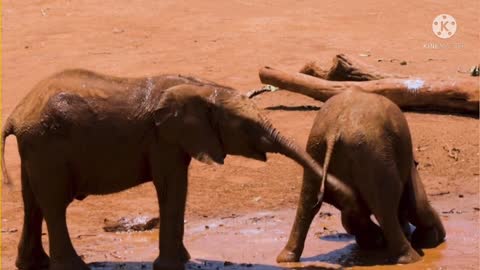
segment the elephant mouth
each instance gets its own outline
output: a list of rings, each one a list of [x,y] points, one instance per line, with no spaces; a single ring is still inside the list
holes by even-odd
[[[265,152],[257,151],[250,157],[250,158],[264,162],[268,161],[267,160],[267,156]]]
[[[259,145],[258,143],[254,144],[250,144],[250,152],[249,158],[250,158],[264,162],[268,161],[267,160],[267,153],[268,151],[263,150],[265,149],[261,149],[265,147],[261,144],[264,144],[265,143],[265,139],[263,136],[260,141],[262,142]]]
[[[222,165],[224,164],[224,160],[226,156],[227,155],[223,155],[223,157],[219,157],[218,159],[213,159],[208,155],[204,153],[201,153],[197,155],[196,154],[195,158],[200,161],[209,165],[217,164]]]

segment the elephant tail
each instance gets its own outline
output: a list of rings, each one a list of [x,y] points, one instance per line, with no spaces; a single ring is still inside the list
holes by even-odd
[[[325,187],[327,179],[327,175],[328,176],[328,180],[336,184],[337,185],[342,186],[343,184],[337,179],[332,175],[328,175],[328,168],[331,157],[336,140],[336,136],[328,136],[326,140],[326,151],[324,159],[323,168],[323,173],[320,185],[319,199],[313,208],[316,208],[321,206],[323,199],[323,194],[325,194]]]
[[[328,168],[333,151],[336,140],[336,136],[328,136],[326,140],[326,150],[324,159],[323,170],[323,176],[320,190],[322,195],[324,193],[325,185],[325,184],[327,180]]]
[[[11,185],[10,178],[8,172],[6,168],[5,159],[5,146],[6,138],[10,135],[15,134],[15,128],[10,118],[9,117],[4,125],[2,133],[1,152],[1,163],[2,171],[3,183],[6,185]]]

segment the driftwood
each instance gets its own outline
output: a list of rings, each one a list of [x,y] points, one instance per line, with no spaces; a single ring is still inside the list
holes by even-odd
[[[325,70],[315,61],[307,63],[300,71],[301,73],[327,80],[336,81],[366,81],[390,78],[408,78],[405,76],[383,72],[372,66],[364,63],[355,58],[353,58],[343,54],[339,54],[334,57],[332,66],[329,70]]]
[[[264,66],[259,73],[260,79],[262,83],[272,85],[287,90],[309,96],[320,101],[325,101],[329,98],[344,91],[351,90],[359,90],[382,95],[390,99],[400,107],[405,110],[415,110],[443,112],[466,114],[472,114],[478,117],[479,111],[479,89],[478,80],[419,79],[413,78],[404,79],[400,78],[388,78],[366,81],[331,81],[318,78],[300,73],[288,73]]]
[[[160,219],[158,217],[150,218],[142,216],[141,217],[129,218],[123,217],[116,221],[105,219],[103,224],[105,224],[103,228],[105,232],[124,232],[143,231],[147,231],[159,228]]]

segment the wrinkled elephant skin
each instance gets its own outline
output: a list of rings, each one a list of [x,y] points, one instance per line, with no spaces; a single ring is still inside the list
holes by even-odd
[[[325,201],[339,209],[342,214],[342,223],[346,231],[355,236],[358,246],[365,248],[380,248],[386,246],[391,255],[386,262],[403,264],[415,262],[421,258],[413,248],[428,248],[436,246],[445,239],[445,231],[438,215],[429,203],[422,183],[416,168],[412,150],[412,143],[407,121],[398,107],[386,98],[373,94],[369,94],[357,91],[349,91],[333,97],[326,102],[316,117],[307,144],[307,152],[324,166],[324,171],[337,177],[328,177],[325,186]],[[303,251],[306,236],[312,220],[320,207],[310,208],[319,185],[311,185],[317,177],[305,169],[303,186],[296,218],[287,245],[277,258],[277,262],[289,262],[298,261]],[[411,237],[411,245],[408,240],[410,236],[408,223],[412,223],[416,228]],[[376,225],[370,217],[373,213],[380,226]]]

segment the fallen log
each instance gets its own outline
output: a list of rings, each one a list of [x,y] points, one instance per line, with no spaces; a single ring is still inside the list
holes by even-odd
[[[478,80],[460,80],[408,78],[409,79],[394,78],[389,78],[367,81],[341,81],[343,82],[325,80],[300,73],[289,73],[281,71],[268,67],[263,67],[259,73],[260,79],[262,83],[272,85],[290,91],[299,93],[321,101],[325,101],[331,97],[342,92],[350,90],[358,90],[383,95],[391,100],[404,110],[426,111],[443,112],[474,115],[478,118],[479,110],[479,87]]]
[[[324,69],[315,61],[307,63],[300,71],[301,73],[327,80],[336,81],[366,81],[390,78],[408,78],[405,76],[383,72],[372,66],[364,63],[358,59],[342,54],[334,56],[332,67],[328,70]]]

